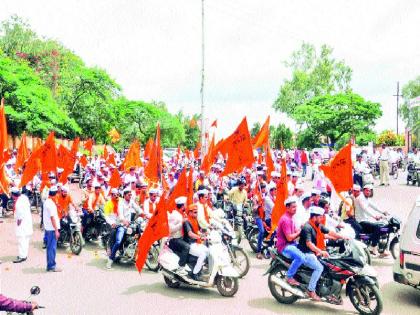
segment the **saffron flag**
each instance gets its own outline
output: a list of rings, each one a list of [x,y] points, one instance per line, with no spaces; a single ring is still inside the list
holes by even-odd
[[[87,168],[86,167],[88,163],[88,161],[86,155],[84,154],[80,159],[79,161],[83,168]]]
[[[236,171],[241,171],[245,167],[251,166],[254,161],[253,152],[247,121],[245,117],[237,128],[232,135],[229,136],[224,142],[224,147],[227,148],[228,157],[225,169],[221,175],[222,176],[232,173]]]
[[[269,132],[270,116],[268,116],[264,124],[261,128],[257,134],[253,139],[252,144],[253,142],[253,147],[256,148],[260,147],[264,145],[268,146],[269,140]]]
[[[150,154],[153,148],[154,142],[152,138],[150,138],[146,144],[144,152],[144,158],[150,159]]]
[[[198,140],[195,150],[194,148],[194,158],[197,159],[200,157],[201,149],[201,142],[199,138],[199,142]]]
[[[114,169],[110,178],[109,183],[110,187],[113,188],[119,188],[122,183],[122,181],[118,170],[116,169]]]
[[[267,168],[267,181],[270,181],[271,176],[271,172],[275,170],[275,168],[273,160],[271,155],[271,151],[269,145],[265,146],[265,161]]]
[[[203,159],[201,166],[201,170],[202,170],[207,174],[209,173],[210,169],[214,162],[215,154],[214,150],[215,148],[215,138],[214,133],[210,144],[209,149],[206,155]]]
[[[104,145],[103,154],[103,159],[106,161],[108,158],[109,154],[107,149],[107,145]]]
[[[93,144],[93,140],[92,139],[88,139],[84,144],[83,146],[88,152],[89,150],[90,155],[92,155]]]
[[[141,167],[142,165],[140,158],[140,143],[136,140],[134,140],[132,144],[131,144],[126,156],[122,164],[122,169],[125,170],[129,169],[131,167]]]
[[[15,167],[15,171],[18,171],[18,169],[23,167],[24,164],[29,157],[29,151],[27,147],[26,133],[24,132],[22,135],[21,140],[17,153]]]
[[[7,125],[6,121],[5,110],[4,102],[4,98],[1,99],[0,110],[0,162],[6,162],[6,161],[3,155],[8,149]]]
[[[39,156],[38,156],[41,162],[42,173],[46,173],[51,172],[56,173],[57,167],[57,149],[56,151],[54,132],[51,132],[42,146],[37,152]]]
[[[72,144],[71,151],[71,152],[75,159],[79,148],[80,139],[77,136],[76,140],[75,138]]]
[[[156,133],[156,138],[153,145],[153,148],[150,154],[149,162],[146,167],[145,170],[145,174],[152,182],[157,183],[159,182],[161,175],[162,161],[161,157],[162,153],[160,142],[160,126],[158,122]]]
[[[159,202],[153,215],[149,221],[145,230],[138,242],[136,266],[140,273],[148,255],[149,250],[153,243],[164,237],[169,236],[169,230],[165,198],[161,198]]]
[[[193,169],[192,166],[189,170],[188,179],[186,196],[187,198],[187,205],[189,205],[193,204],[194,188],[193,173]]]
[[[323,171],[325,175],[331,182],[336,192],[340,192],[347,191],[353,187],[352,167],[351,152],[351,144],[350,142],[345,146],[343,147],[327,165],[322,165],[318,168]]]
[[[26,163],[25,166],[19,186],[21,187],[25,186],[28,182],[32,180],[36,174],[40,171],[41,166],[39,160],[39,153],[38,153],[41,148],[36,149],[38,150],[33,151]]]
[[[282,159],[281,172],[281,176],[279,181],[277,184],[277,193],[275,203],[272,211],[271,222],[271,233],[273,233],[276,229],[279,221],[281,217],[285,212],[286,209],[284,203],[288,196],[287,172],[286,167],[286,163],[285,159]]]
[[[9,195],[9,182],[6,175],[5,168],[4,170],[5,164],[3,163],[1,163],[0,170],[0,190],[1,192],[7,194],[5,195]]]
[[[115,157],[114,153],[110,153],[112,154],[109,154],[109,156],[106,162],[108,162],[106,163],[110,166],[113,165],[111,166],[116,167],[116,164]]]
[[[211,125],[211,127],[213,127],[217,128],[217,118],[216,121],[215,119]]]

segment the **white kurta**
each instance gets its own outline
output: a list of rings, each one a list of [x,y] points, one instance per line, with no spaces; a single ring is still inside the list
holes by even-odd
[[[18,220],[22,220],[19,226],[16,224],[16,236],[29,236],[33,234],[32,216],[31,214],[30,203],[28,197],[23,194],[17,199],[15,209],[16,209],[15,213],[16,223]]]

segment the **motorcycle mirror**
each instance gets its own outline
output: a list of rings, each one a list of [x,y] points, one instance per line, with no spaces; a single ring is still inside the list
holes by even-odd
[[[39,295],[40,293],[40,287],[36,286],[33,286],[30,290],[31,295]]]

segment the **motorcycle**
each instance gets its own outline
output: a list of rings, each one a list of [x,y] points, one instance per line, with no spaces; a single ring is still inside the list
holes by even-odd
[[[207,288],[216,287],[218,291],[222,296],[231,297],[237,293],[239,286],[239,274],[232,264],[231,259],[229,255],[227,246],[223,243],[221,234],[216,230],[211,230],[207,242],[209,249],[209,256],[203,269],[203,273],[201,277],[198,281],[194,280],[188,275],[182,275],[177,272],[179,257],[166,246],[159,256],[159,262],[166,285],[171,288],[178,288],[182,284]],[[192,271],[198,258],[189,255],[186,266]]]
[[[139,217],[135,221],[131,222],[127,228],[120,246],[116,254],[115,262],[125,264],[131,264],[135,263],[137,255],[137,251],[138,241],[140,239],[141,235],[144,230],[146,225],[146,221]],[[156,272],[159,268],[158,262],[159,250],[160,247],[159,242],[155,242],[150,249],[146,261],[146,265],[149,270]],[[110,255],[113,246],[115,242],[115,230],[112,230],[106,238],[108,239],[106,244],[106,248],[108,256]]]
[[[230,202],[228,202],[225,207],[224,209],[227,220],[231,223],[234,228],[234,232],[235,231],[238,244],[240,244],[242,240],[242,236],[244,235],[244,218],[243,220],[244,213],[244,209],[242,204],[234,204]]]
[[[37,286],[33,286],[30,290],[30,295],[27,299],[28,301],[28,303],[32,296],[40,295],[40,288]],[[20,313],[12,312],[7,312],[6,314],[9,315],[18,314]],[[34,314],[33,311],[32,311],[24,313],[27,315],[32,315]],[[37,308],[38,309],[45,309],[45,307],[43,306],[38,305]]]
[[[367,168],[366,167],[363,171],[362,176],[363,187],[368,184],[374,184],[374,178],[372,174],[372,170]]]
[[[378,246],[378,251],[381,255],[385,250],[389,249],[394,259],[399,259],[399,249],[400,235],[401,221],[394,217],[389,217],[381,223],[384,224],[380,228],[380,236]],[[362,242],[369,246],[371,245],[371,235],[364,233],[360,233],[359,237]]]
[[[78,255],[81,253],[84,242],[83,237],[81,231],[81,224],[79,215],[73,212],[70,212],[69,216],[62,218],[60,224],[60,236],[56,244],[61,247],[68,243],[73,254]]]
[[[393,176],[394,179],[397,179],[398,177],[398,163],[396,162],[392,163],[391,164],[390,171],[389,175],[392,176]]]
[[[419,188],[420,186],[420,163],[416,164],[414,161],[410,161],[408,164],[407,169],[407,185],[411,184],[410,183],[410,181],[412,185],[416,185],[416,183]]]
[[[372,160],[368,163],[370,169],[372,170],[372,175],[375,179],[376,178],[379,176],[380,172],[380,170],[379,163],[376,162]]]
[[[91,241],[97,240],[105,235],[109,235],[111,227],[106,221],[104,216],[103,209],[99,209],[94,211],[93,218],[89,217],[83,229],[82,235],[85,240],[90,242]],[[102,241],[103,246],[105,241]]]
[[[370,266],[366,262],[358,248],[354,246],[352,240],[345,243],[346,250],[342,255],[334,256],[327,258],[321,258],[320,261],[324,268],[316,288],[317,295],[320,296],[322,302],[338,305],[342,304],[341,292],[345,283],[346,285],[346,294],[357,311],[362,314],[380,314],[383,307],[383,301],[378,286],[375,270]],[[269,268],[264,275],[268,275],[268,285],[271,293],[276,300],[283,304],[291,304],[295,302],[299,299],[308,299],[307,288],[313,270],[304,266],[300,268],[294,278],[301,283],[298,287],[287,284],[286,275],[292,261],[280,254],[278,254],[276,250],[272,250],[272,260]]]

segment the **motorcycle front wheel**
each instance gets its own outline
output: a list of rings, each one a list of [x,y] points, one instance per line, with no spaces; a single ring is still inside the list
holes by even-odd
[[[248,235],[249,239],[248,237],[249,244],[254,253],[256,253],[258,248],[258,233],[259,235],[258,229],[253,229]]]
[[[284,270],[279,266],[278,266],[271,271],[268,277],[268,284],[270,291],[273,296],[279,303],[286,304],[291,304],[297,301],[298,297],[287,291],[282,288],[273,282],[274,277],[277,277],[285,281],[286,281],[286,271]]]
[[[171,288],[179,288],[180,286],[180,282],[169,278],[169,277],[164,276],[164,280],[167,286]]]
[[[399,259],[400,250],[399,245],[399,241],[398,237],[396,237],[391,241],[390,246],[390,251],[394,259]]]
[[[376,315],[382,313],[383,303],[378,287],[374,285],[368,284],[361,284],[358,286],[355,285],[351,287],[349,294],[350,301],[359,313],[363,315]],[[371,305],[374,304],[374,306]]]
[[[219,275],[216,279],[216,285],[217,289],[222,296],[226,297],[230,297],[234,296],[237,292],[239,287],[238,278],[228,277]]]
[[[83,242],[82,235],[80,231],[77,231],[73,233],[73,236],[71,240],[70,241],[70,248],[73,254],[78,255],[80,254],[82,250]]]
[[[250,268],[250,263],[249,258],[246,252],[241,248],[233,248],[232,251],[232,261],[234,268],[238,271],[239,275],[240,278],[244,277],[248,272]]]
[[[148,253],[148,256],[145,263],[149,270],[156,272],[158,271],[159,267],[158,259],[159,253],[159,245],[152,245]]]

